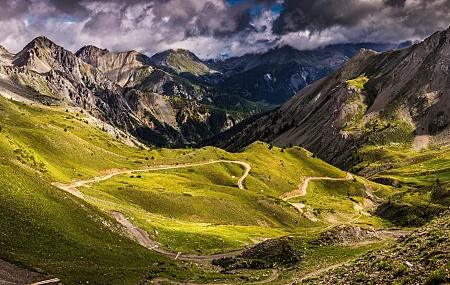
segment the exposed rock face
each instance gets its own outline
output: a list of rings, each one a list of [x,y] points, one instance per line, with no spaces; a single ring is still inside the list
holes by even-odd
[[[305,88],[279,109],[268,114],[243,130],[230,141],[222,144],[232,149],[238,149],[256,140],[272,141],[276,146],[297,145],[302,144],[323,159],[341,167],[350,167],[355,161],[358,147],[371,144],[382,145],[394,143],[412,146],[415,136],[432,135],[431,142],[450,143],[449,129],[450,91],[450,76],[449,72],[450,60],[450,29],[433,35],[423,42],[405,49],[378,53],[368,50],[363,50],[331,75]]]
[[[90,45],[82,47],[80,50],[77,51],[75,55],[79,58],[83,60],[85,62],[93,66],[98,66],[98,59],[103,56],[109,53],[110,52],[106,49],[101,49],[97,47]]]
[[[150,58],[136,51],[116,53],[110,53],[107,49],[102,49],[92,46],[85,46],[75,54],[86,62],[102,71],[109,79],[123,87],[128,83],[135,80],[143,71],[139,69],[145,69],[153,64]]]
[[[14,57],[14,55],[10,53],[7,49],[2,46],[0,46],[0,64],[3,65],[11,65]]]

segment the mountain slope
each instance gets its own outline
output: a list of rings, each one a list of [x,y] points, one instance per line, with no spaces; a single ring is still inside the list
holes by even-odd
[[[448,143],[450,139],[447,134],[449,124],[448,115],[448,89],[450,82],[450,76],[448,70],[449,59],[446,55],[450,52],[450,29],[433,35],[421,43],[405,49],[378,53],[367,50],[363,50],[334,73],[304,89],[279,109],[265,116],[246,129],[241,135],[237,136],[227,145],[233,148],[238,148],[256,139],[265,139],[279,146],[302,144],[324,159],[337,165],[348,167],[358,162],[358,149],[365,145],[380,145],[399,144],[412,146],[413,142],[418,138],[425,136],[435,143]]]
[[[153,62],[145,55],[135,51],[116,53],[112,53],[107,50],[98,48],[93,46],[86,46],[77,51],[76,56],[86,62],[102,71],[109,79],[123,87],[130,81],[137,77],[141,68],[153,65]]]
[[[133,51],[128,52],[112,53],[106,50],[91,46],[86,46],[79,50],[76,55],[98,69],[110,80],[123,87],[123,95],[132,108],[135,115],[146,125],[155,131],[152,135],[158,138],[153,141],[146,128],[139,130],[136,135],[141,138],[159,145],[175,144],[179,145],[198,142],[230,127],[247,116],[261,111],[261,107],[254,103],[233,95],[213,86],[206,85],[179,75],[170,73],[157,67],[154,61],[143,54]],[[195,60],[200,65],[204,65],[196,56],[187,51],[177,51],[177,54],[187,54],[190,61]]]
[[[134,167],[136,159],[145,161],[137,148],[128,147],[100,128],[93,125],[84,114],[80,113],[81,109],[70,113],[61,108],[49,107],[36,104],[26,104],[8,100],[0,96],[0,197],[1,201],[0,210],[0,258],[40,272],[45,272],[57,277],[65,284],[91,283],[96,284],[135,284],[153,270],[159,271],[157,264],[165,264],[175,272],[184,272],[168,259],[145,249],[126,236],[118,223],[99,209],[51,185],[53,181],[69,182],[74,178],[80,179],[95,176],[103,169],[122,167]]]
[[[449,236],[449,231],[450,219],[448,212],[437,219],[408,236],[401,238],[397,244],[385,249],[368,254],[349,264],[337,268],[318,277],[303,281],[303,284],[419,284],[448,284],[450,281],[449,269],[450,265],[449,253],[450,249]]]
[[[157,243],[162,250],[195,254],[206,254],[238,250],[266,239],[290,235],[316,235],[323,227],[352,221],[378,228],[385,227],[379,219],[365,214],[371,206],[364,181],[360,178],[344,181],[346,173],[312,156],[310,152],[300,148],[280,149],[258,142],[238,154],[211,147],[198,149],[143,149],[130,147],[123,143],[124,138],[101,125],[95,125],[92,119],[80,108],[59,107],[13,101],[0,97],[0,216],[0,258],[60,278],[63,284],[143,284],[146,279],[164,278],[201,283],[209,282],[235,283],[242,279],[261,280],[266,271],[248,271],[225,274],[201,263],[172,260],[143,247],[129,238],[130,234],[108,214],[107,210],[119,212],[128,217],[128,222]],[[278,197],[297,188],[303,177],[334,177],[343,181],[326,188],[320,181],[308,188],[308,195],[301,198],[306,207],[302,210]],[[390,192],[390,187],[381,187],[376,196],[383,198]],[[241,165],[251,165],[249,173]],[[63,187],[75,183],[82,186]]]

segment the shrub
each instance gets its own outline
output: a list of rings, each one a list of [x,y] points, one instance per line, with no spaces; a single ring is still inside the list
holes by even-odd
[[[438,270],[437,270],[431,273],[428,277],[425,284],[428,285],[432,285],[443,284],[447,282],[446,273],[446,271],[442,269]]]

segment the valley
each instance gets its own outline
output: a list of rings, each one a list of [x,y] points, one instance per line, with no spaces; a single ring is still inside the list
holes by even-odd
[[[450,220],[450,28],[425,36],[429,30],[409,26],[402,32],[381,29],[377,37],[366,26],[355,41],[353,27],[371,22],[391,17],[403,23],[419,4],[421,11],[432,9],[420,1],[353,1],[342,10],[342,3],[322,1],[195,1],[105,1],[42,2],[38,0],[24,4],[23,30],[50,27],[57,21],[61,24],[52,34],[63,46],[44,36],[9,37],[1,41],[14,47],[14,53],[0,45],[0,285],[81,284],[135,285],[330,284],[450,284],[449,232]],[[108,34],[109,25],[127,34],[127,42]],[[60,33],[73,26],[74,39]],[[443,10],[444,2],[432,1]]]

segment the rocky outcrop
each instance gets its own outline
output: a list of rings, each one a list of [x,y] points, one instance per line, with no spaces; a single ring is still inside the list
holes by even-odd
[[[322,246],[334,245],[343,246],[347,246],[355,244],[355,243],[372,241],[376,241],[381,239],[375,231],[367,229],[363,229],[357,226],[344,224],[322,233],[316,243]]]

